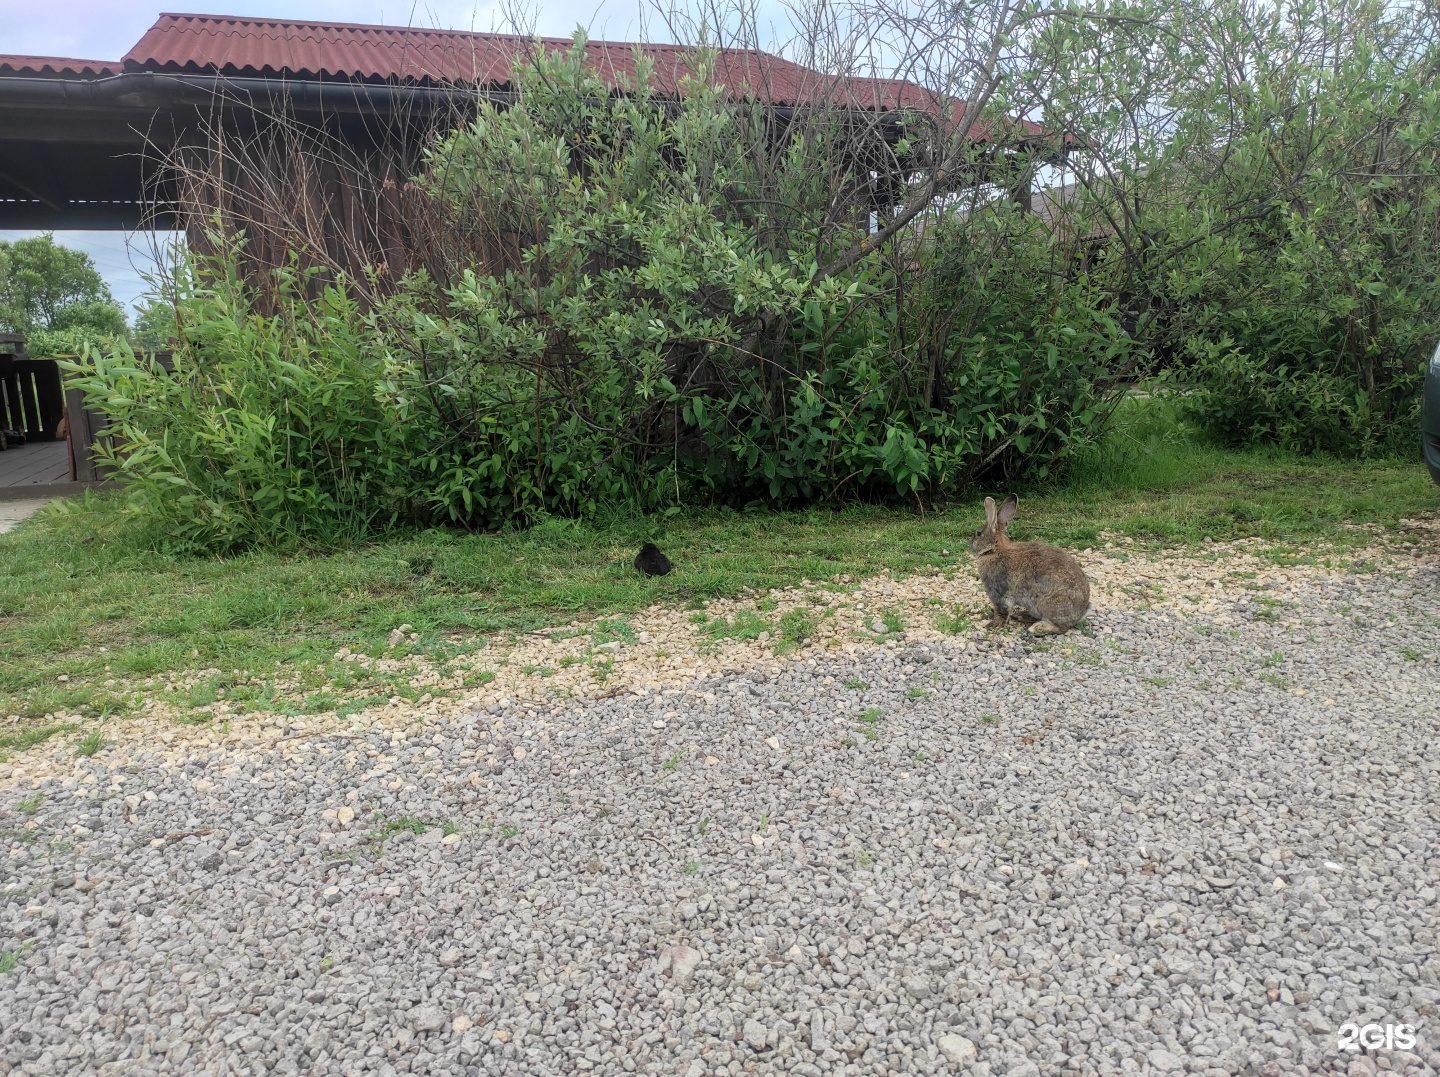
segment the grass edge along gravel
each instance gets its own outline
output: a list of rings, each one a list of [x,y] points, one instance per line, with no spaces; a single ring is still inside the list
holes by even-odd
[[[219,696],[281,713],[312,713],[419,694],[402,677],[368,676],[335,657],[338,648],[373,656],[394,652],[395,632],[404,626],[401,653],[423,652],[437,659],[474,647],[477,636],[496,640],[581,619],[619,618],[656,603],[699,609],[707,602],[801,584],[840,587],[871,576],[972,570],[965,543],[982,516],[978,500],[928,508],[860,508],[774,513],[715,509],[597,524],[552,520],[524,530],[480,536],[433,529],[333,553],[284,555],[257,551],[222,560],[168,555],[144,544],[118,495],[90,495],[48,509],[0,541],[0,749],[1,757],[127,713],[144,693],[165,693],[196,708]],[[1418,462],[1392,460],[1347,462],[1266,452],[1231,453],[1200,444],[1178,425],[1164,402],[1136,401],[1122,411],[1108,438],[1051,487],[1024,492],[1014,534],[1084,549],[1113,533],[1153,549],[1259,536],[1280,563],[1310,559],[1322,544],[1331,558],[1381,539],[1402,519],[1432,512],[1440,499]],[[629,566],[635,547],[653,537],[677,564],[669,577],[643,579]]]

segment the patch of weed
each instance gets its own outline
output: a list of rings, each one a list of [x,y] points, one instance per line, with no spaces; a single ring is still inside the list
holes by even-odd
[[[800,609],[794,609],[781,616],[779,627],[781,645],[776,649],[783,653],[799,649],[814,634],[816,623],[813,617]]]
[[[13,973],[21,960],[31,952],[34,946],[33,941],[27,941],[15,950],[0,951],[0,975],[8,975]]]
[[[632,646],[639,641],[627,618],[616,617],[597,621],[591,626],[588,634],[592,647],[598,647],[609,642],[621,642]]]
[[[75,727],[69,723],[58,723],[24,729],[19,733],[0,736],[0,754],[13,750],[22,751],[43,743],[53,736],[73,730]]]
[[[1252,620],[1270,623],[1277,621],[1285,604],[1282,600],[1260,595],[1255,601],[1251,614]]]
[[[882,716],[881,710],[877,707],[870,707],[859,716],[859,720],[862,724],[864,734],[867,740],[873,742],[878,738],[878,726]]]
[[[704,625],[701,631],[712,640],[728,639],[743,640],[757,640],[761,633],[769,630],[770,625],[754,611],[746,609],[738,610],[732,619],[717,617]]]
[[[963,634],[971,630],[973,626],[973,618],[964,611],[963,607],[956,605],[952,611],[937,613],[934,623],[936,628],[943,633],[953,635]]]

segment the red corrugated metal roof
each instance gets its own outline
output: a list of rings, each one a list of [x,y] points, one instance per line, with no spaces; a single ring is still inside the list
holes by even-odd
[[[458,31],[194,14],[161,14],[160,18],[119,63],[46,57],[0,56],[0,75],[67,77],[103,77],[125,71],[215,73],[219,75],[401,82],[507,84],[515,61],[537,46],[545,50],[569,49],[571,40]],[[754,50],[725,49],[717,57],[715,79],[735,94],[761,99],[777,105],[800,105],[829,100],[852,107],[885,110],[909,108],[960,118],[964,105],[917,84],[900,79],[829,76],[779,56]],[[691,70],[692,49],[676,45],[589,41],[586,46],[589,63],[611,86],[623,86],[635,78],[637,50],[653,62],[653,84],[661,93],[674,93]],[[983,140],[986,133],[978,125],[971,128],[971,139]],[[1025,123],[1027,131],[1040,133],[1038,125]]]
[[[123,59],[125,69],[246,75],[506,85],[514,60],[536,46],[536,39],[499,34],[192,14],[164,14]],[[782,105],[818,101],[837,81],[784,58],[758,51],[727,49],[717,58],[717,80],[734,91]],[[613,87],[634,78],[637,49],[654,62],[653,83],[662,92],[674,92],[690,70],[691,50],[681,46],[590,41],[586,47],[591,66]],[[930,95],[920,87],[893,79],[846,79],[840,96],[862,98],[868,107],[895,108]],[[543,50],[569,49],[569,39],[543,38],[537,42]]]
[[[122,64],[118,61],[103,61],[58,57],[49,57],[0,54],[0,77],[104,77],[120,73]]]

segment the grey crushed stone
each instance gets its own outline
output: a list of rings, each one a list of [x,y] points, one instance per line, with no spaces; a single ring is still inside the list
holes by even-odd
[[[408,739],[315,737],[255,763],[199,751],[182,767],[143,754],[112,770],[101,753],[68,779],[44,781],[38,811],[18,810],[31,788],[0,791],[0,945],[16,965],[0,978],[0,1073],[615,1074],[1112,1074],[1434,1074],[1439,1070],[1440,696],[1437,692],[1440,573],[1427,570],[1393,593],[1383,577],[1316,583],[1285,595],[1286,606],[1239,603],[1231,626],[1157,610],[1106,613],[1090,638],[904,645],[697,683],[707,698],[670,693],[463,715]],[[1417,1025],[1420,1047],[1355,1057],[1336,1050],[1336,1027],[1348,1021]],[[348,828],[321,813],[348,804],[358,813]],[[430,824],[420,836],[384,824],[403,817]]]

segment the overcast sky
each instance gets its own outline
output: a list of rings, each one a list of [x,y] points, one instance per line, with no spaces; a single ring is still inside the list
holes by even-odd
[[[98,60],[119,60],[155,21],[161,9],[126,0],[0,0],[0,54],[46,55]],[[450,29],[490,31],[503,28],[501,4],[458,0],[410,4],[371,0],[274,0],[268,3],[245,0],[211,0],[205,3],[177,0],[166,9],[301,20],[424,26]],[[642,19],[641,0],[528,0],[521,5],[532,13],[529,28],[546,36],[567,36],[580,24],[595,38],[665,40],[665,29],[652,14]],[[140,275],[152,268],[149,237],[131,238],[120,232],[57,232],[57,241],[89,252],[118,300],[130,307],[145,289]],[[36,233],[0,230],[0,239],[11,240]],[[777,23],[785,21],[777,0],[760,5],[774,11]]]

